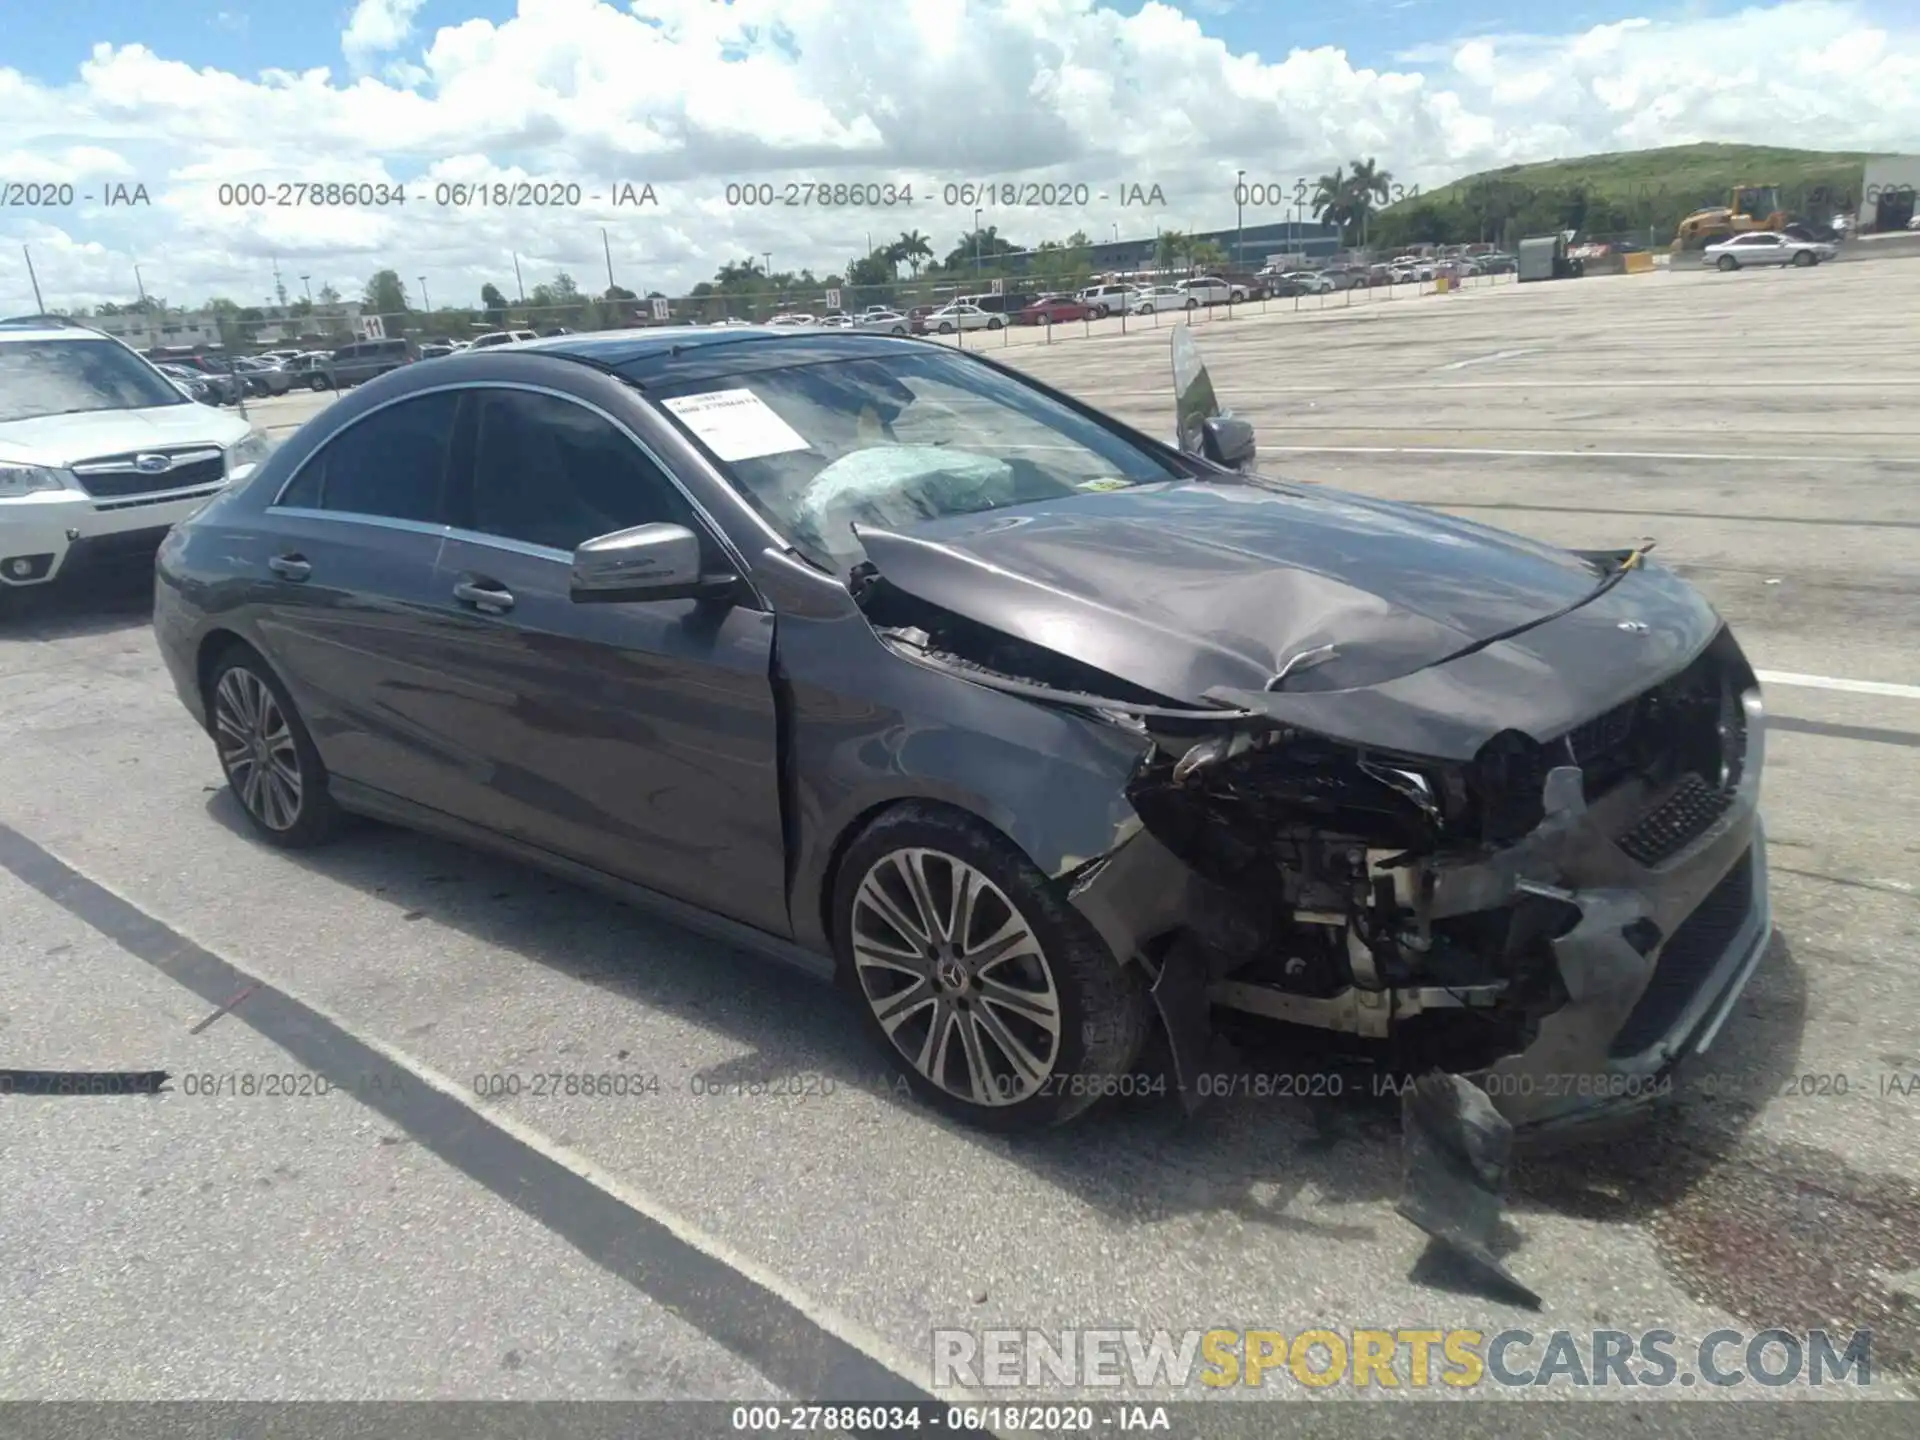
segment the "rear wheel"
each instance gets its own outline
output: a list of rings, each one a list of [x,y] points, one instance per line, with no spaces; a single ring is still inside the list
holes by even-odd
[[[987,323],[986,328],[990,330],[998,330],[1003,328],[1004,322],[1000,317],[991,318]]]
[[[832,906],[842,980],[856,1001],[866,1028],[913,1091],[934,1107],[970,1124],[1001,1131],[1042,1128],[1067,1122],[1105,1095],[1118,1093],[1149,1032],[1150,1001],[1137,967],[1120,965],[1089,924],[1015,847],[976,819],[942,807],[908,803],[884,814],[853,843],[840,867]]]
[[[311,389],[317,392],[322,391],[328,388],[327,382],[324,376],[316,374],[310,378],[309,383]]]
[[[309,733],[279,679],[256,653],[237,645],[217,661],[207,685],[208,711],[219,760],[231,788],[257,835],[280,848],[303,849],[322,843],[338,831],[343,817],[328,791],[326,772]]]
[[[1717,268],[1723,272],[1730,272],[1739,269],[1738,261],[1731,255],[1722,255],[1717,262]]]
[[[1817,263],[1818,258],[1813,252],[1803,250],[1796,252],[1791,263],[1797,267],[1810,267]]]

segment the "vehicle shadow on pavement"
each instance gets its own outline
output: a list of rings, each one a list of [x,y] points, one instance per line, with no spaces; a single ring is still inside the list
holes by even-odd
[[[828,987],[783,967],[509,860],[372,822],[363,822],[337,844],[292,860],[394,908],[404,921],[426,918],[605,991],[621,1004],[723,1033],[747,1053],[682,1079],[747,1088],[807,1075],[879,1096],[956,1139],[1012,1161],[1116,1223],[1132,1226],[1219,1215],[1324,1242],[1378,1239],[1380,1206],[1398,1200],[1401,1184],[1399,1101],[1374,1066],[1335,1045],[1246,1053],[1213,1081],[1225,1094],[1188,1118],[1169,1087],[1105,1103],[1063,1129],[1011,1139],[955,1123],[911,1097],[873,1050],[853,1011]],[[1529,1214],[1541,1212],[1622,1224],[1645,1224],[1709,1179],[1758,1108],[1721,1103],[1706,1115],[1688,1115],[1689,1098],[1674,1119],[1648,1121],[1647,1134],[1680,1138],[1591,1151],[1575,1147],[1519,1159],[1508,1221],[1496,1250],[1525,1250]],[[1714,1052],[1718,1070],[1749,1075],[1756,1094],[1791,1074],[1806,1009],[1805,983],[1789,945],[1780,939]],[[1430,1255],[1409,1278],[1444,1289],[1475,1289],[1469,1278]],[[243,839],[249,835],[236,802],[224,787],[208,799],[208,813]],[[615,1057],[577,1054],[574,1064],[611,1063]]]
[[[84,585],[61,580],[31,589],[0,592],[0,640],[54,641],[102,634],[150,623],[153,607],[153,583],[150,572],[128,576],[116,575],[86,580]]]

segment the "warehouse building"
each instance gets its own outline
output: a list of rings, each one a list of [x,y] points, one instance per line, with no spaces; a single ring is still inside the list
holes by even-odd
[[[1858,218],[1860,231],[1870,233],[1905,230],[1916,214],[1916,193],[1920,191],[1920,156],[1883,156],[1869,161],[1865,167]]]

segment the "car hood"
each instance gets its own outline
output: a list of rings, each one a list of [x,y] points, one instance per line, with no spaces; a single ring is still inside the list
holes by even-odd
[[[1578,606],[1597,590],[1606,569],[1593,559],[1443,514],[1331,490],[1237,479],[1156,483],[932,521],[896,532],[857,528],[866,556],[888,584],[931,604],[1182,703],[1203,703],[1211,691],[1261,692],[1297,654],[1333,644],[1335,657],[1294,672],[1284,684],[1290,694],[1379,685]]]
[[[49,416],[0,423],[0,459],[16,463],[60,467],[93,458],[153,448],[199,444],[229,446],[245,436],[251,428],[247,421],[189,401],[179,405],[127,410],[106,410]]]

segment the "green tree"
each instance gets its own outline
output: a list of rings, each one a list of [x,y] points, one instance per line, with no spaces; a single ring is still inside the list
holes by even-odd
[[[494,328],[504,328],[507,322],[508,310],[508,300],[496,285],[489,282],[481,286],[480,295],[481,303],[485,313],[487,323]]]
[[[1367,244],[1369,220],[1376,200],[1384,202],[1392,197],[1392,177],[1390,173],[1380,169],[1376,160],[1369,158],[1351,162],[1351,174],[1348,179],[1350,209],[1359,226],[1360,242],[1363,247]]]
[[[1328,174],[1320,176],[1309,202],[1311,211],[1316,220],[1339,227],[1343,243],[1353,216],[1351,183],[1343,166]]]
[[[917,278],[922,265],[933,257],[934,251],[927,237],[916,230],[903,233],[896,241],[886,248],[886,252],[894,265],[904,264],[908,266],[911,275]]]
[[[363,295],[362,306],[366,313],[384,316],[402,316],[410,309],[406,289],[397,272],[391,269],[382,269],[374,274],[367,283]]]

